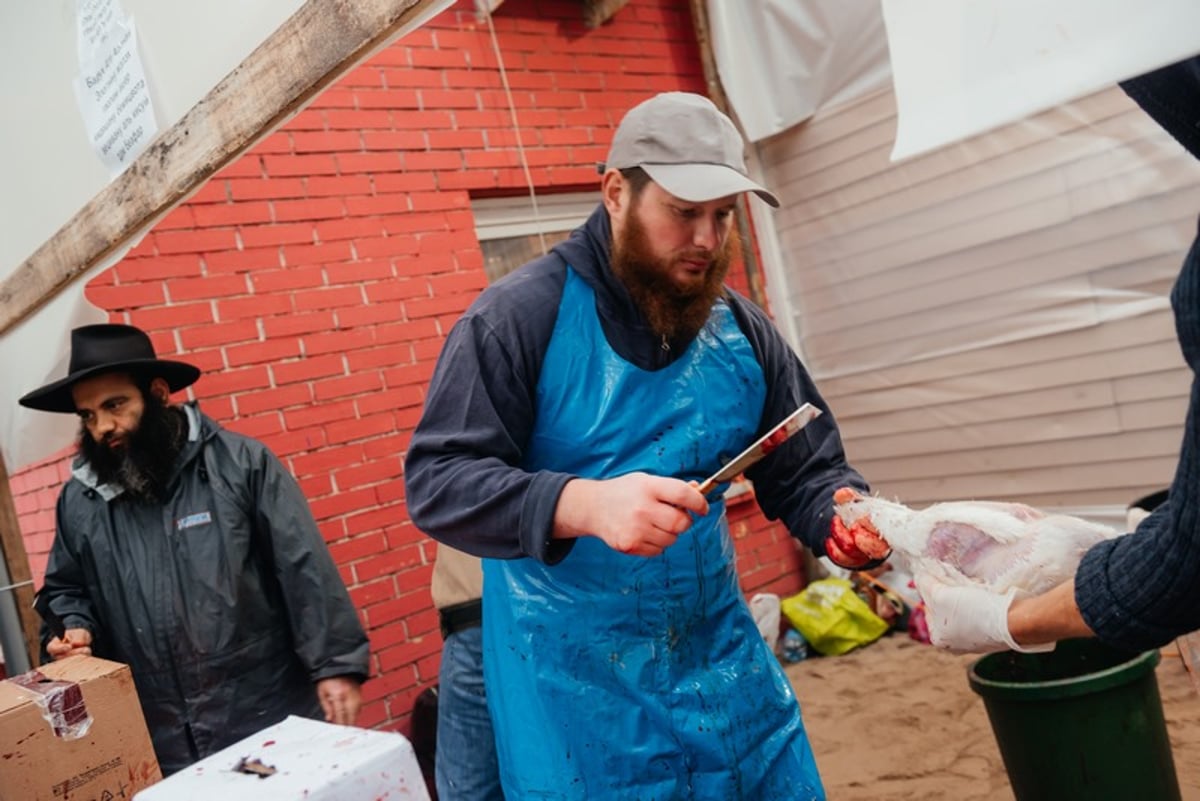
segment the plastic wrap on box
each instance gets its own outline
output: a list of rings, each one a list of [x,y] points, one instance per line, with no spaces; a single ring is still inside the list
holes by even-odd
[[[57,737],[70,740],[85,736],[93,721],[87,710],[80,687],[76,682],[51,680],[36,669],[27,673],[11,678],[12,683],[28,691],[32,700]]]
[[[0,801],[88,801],[92,799],[127,799],[162,778],[156,761],[129,666],[89,656],[72,656],[0,682]]]

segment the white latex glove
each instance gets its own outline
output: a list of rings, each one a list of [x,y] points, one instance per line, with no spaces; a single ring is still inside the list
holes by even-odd
[[[932,645],[958,653],[985,653],[1009,649],[1025,653],[1036,653],[1054,650],[1056,643],[1021,646],[1013,639],[1008,628],[1008,612],[1016,593],[1015,588],[1002,595],[978,587],[950,585],[923,574],[914,580],[925,605],[926,620]]]

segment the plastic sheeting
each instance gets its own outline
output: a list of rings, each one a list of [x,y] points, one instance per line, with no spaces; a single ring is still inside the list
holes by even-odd
[[[788,272],[788,306],[796,316],[810,368],[825,379],[913,361],[941,357],[1167,311],[1165,292],[1190,241],[1200,197],[1194,189],[1200,170],[1178,145],[1116,89],[899,165],[889,165],[882,152],[893,117],[883,98],[816,119],[786,156],[782,145],[763,160],[778,167],[774,189],[787,192],[790,203],[777,222],[786,250],[796,258],[798,269]]]
[[[1200,2],[1187,0],[890,0],[862,3],[707,0],[718,68],[734,110],[753,140],[766,185],[783,200],[783,208],[762,218],[766,271],[777,322],[811,369],[842,426],[849,456],[879,491],[920,504],[954,498],[1016,498],[1043,507],[1068,506],[1090,517],[1118,514],[1130,499],[1160,486],[1173,474],[1190,375],[1183,369],[1166,295],[1193,234],[1200,203],[1200,167],[1112,84],[1200,50]],[[886,12],[888,44],[874,45],[872,15]],[[870,79],[892,72],[902,100],[899,121],[891,82]],[[930,99],[914,112],[912,97]]]
[[[98,9],[109,3],[49,3],[38,0],[0,3],[0,81],[11,118],[27,123],[0,127],[0,148],[7,157],[5,190],[0,192],[0,280],[5,279],[87,201],[106,186],[111,178],[90,147],[71,88],[71,78],[78,70],[75,39],[76,9]],[[300,0],[271,0],[248,5],[226,0],[202,4],[155,0],[123,0],[113,4],[137,19],[138,43],[161,129],[174,124],[303,4]],[[0,450],[10,471],[52,454],[69,443],[76,424],[69,416],[29,412],[18,407],[15,399],[52,376],[64,376],[70,328],[108,319],[83,298],[85,282],[116,262],[159,220],[153,219],[102,264],[64,287],[29,319],[0,335],[0,364],[6,372],[0,396]],[[404,30],[412,31],[452,4],[453,0],[436,0],[408,22]],[[44,167],[49,163],[56,165],[51,175]]]
[[[821,109],[849,101],[887,85],[891,76],[882,16],[877,2],[848,2],[836,0],[707,0],[714,58],[725,90],[745,134],[752,141],[762,140],[798,124]]]
[[[17,399],[29,391],[66,374],[69,357],[69,331],[77,326],[108,321],[108,315],[89,303],[83,296],[84,280],[60,293],[34,315],[20,323],[0,338],[0,364],[4,365],[4,381],[0,383],[0,452],[10,473],[40,459],[47,457],[68,445],[79,430],[79,419],[73,415],[54,414],[26,409],[18,405]]]
[[[767,283],[777,315],[798,333],[808,365],[842,427],[850,458],[878,490],[916,506],[953,498],[1014,498],[1042,507],[1121,510],[1129,500],[1164,484],[1173,473],[1188,387],[1167,296],[1194,233],[1200,208],[1200,165],[1116,87],[1019,122],[902,162],[890,161],[896,110],[889,91],[829,110],[760,148],[768,185],[784,202],[774,221],[786,261]]]
[[[6,167],[5,191],[0,194],[0,274],[6,274],[60,228],[82,206],[109,183],[111,176],[92,150],[71,84],[80,71],[76,37],[76,13],[102,3],[50,2],[43,0],[6,0],[0,14],[0,84],[4,91],[7,124],[0,131],[0,147]],[[301,0],[264,0],[248,4],[227,0],[193,4],[179,0],[120,0],[119,7],[136,22],[138,45],[161,131],[176,122],[302,4]]]
[[[892,159],[899,159],[957,141],[1050,108],[1200,52],[1200,3],[1192,0],[982,0],[882,0],[899,110],[899,123]]]

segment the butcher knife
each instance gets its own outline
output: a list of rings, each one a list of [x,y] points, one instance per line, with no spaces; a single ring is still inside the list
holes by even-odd
[[[706,495],[717,485],[731,480],[767,455],[822,413],[820,409],[806,402],[790,414],[786,418],[757,440],[736,457],[699,485],[699,491]]]
[[[61,640],[65,640],[66,627],[62,618],[49,606],[49,599],[44,592],[38,592],[35,596],[32,606],[46,624],[51,633]]]

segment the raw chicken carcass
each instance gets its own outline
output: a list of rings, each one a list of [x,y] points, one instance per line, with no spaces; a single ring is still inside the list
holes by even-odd
[[[835,497],[835,510],[848,527],[865,516],[916,576],[924,574],[951,584],[976,584],[1000,595],[1015,587],[1018,597],[1039,594],[1072,577],[1085,552],[1096,543],[1119,534],[1115,530],[1072,516],[1046,513],[1024,504],[978,501],[937,503],[919,511],[878,497],[862,496],[850,490],[839,490]]]

